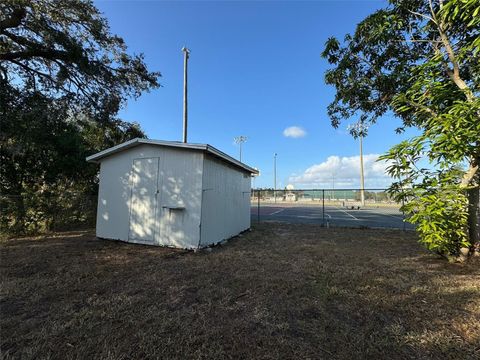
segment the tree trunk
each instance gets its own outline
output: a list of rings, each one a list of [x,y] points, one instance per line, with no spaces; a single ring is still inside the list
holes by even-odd
[[[15,220],[11,230],[15,235],[24,234],[26,229],[25,223],[26,213],[25,203],[23,194],[17,195],[13,195],[12,197],[14,205],[13,206],[14,208],[13,213],[15,217]]]
[[[468,212],[469,237],[471,244],[471,254],[480,254],[480,186],[468,190],[468,201],[469,205]]]

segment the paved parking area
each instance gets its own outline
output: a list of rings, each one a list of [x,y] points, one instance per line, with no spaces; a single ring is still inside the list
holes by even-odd
[[[352,227],[389,228],[408,229],[415,229],[412,224],[404,222],[403,214],[397,208],[379,207],[363,207],[359,209],[352,209],[347,207],[327,205],[323,209],[321,205],[317,206],[285,205],[281,204],[277,205],[267,205],[261,205],[259,210],[255,204],[251,208],[252,222],[258,221],[259,216],[261,221],[278,221],[292,223],[298,223],[323,224],[331,226]]]

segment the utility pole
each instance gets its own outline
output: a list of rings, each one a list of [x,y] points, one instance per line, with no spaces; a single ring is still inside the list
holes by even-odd
[[[274,201],[276,204],[276,163],[277,153],[274,153]]]
[[[363,139],[368,129],[368,125],[360,121],[356,123],[350,125],[346,128],[356,137],[359,137],[360,147],[360,185],[361,207],[365,206],[365,193],[364,176],[363,153]]]
[[[187,143],[187,128],[188,124],[187,97],[187,90],[188,80],[187,76],[188,62],[190,51],[188,48],[184,47],[183,46],[182,51],[184,54],[184,78],[183,99],[183,143]]]
[[[362,207],[365,206],[365,196],[364,173],[363,154],[363,132],[360,136],[359,140],[360,142],[360,170],[361,190],[361,203]]]
[[[234,138],[234,142],[239,145],[239,157],[240,163],[242,160],[242,144],[247,141],[247,137],[242,135],[243,136],[238,136]]]

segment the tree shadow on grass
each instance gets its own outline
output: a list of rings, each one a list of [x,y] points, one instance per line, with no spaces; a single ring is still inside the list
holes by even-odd
[[[451,264],[427,254],[416,243],[414,236],[400,232],[368,230],[328,229],[312,226],[292,226],[277,224],[265,224],[208,252],[197,253],[99,240],[91,236],[24,241],[1,246],[2,292],[0,306],[2,321],[0,346],[5,357],[95,357],[113,358],[132,357],[233,358],[387,358],[392,359],[415,358],[478,358],[480,292],[479,269],[468,265]]]

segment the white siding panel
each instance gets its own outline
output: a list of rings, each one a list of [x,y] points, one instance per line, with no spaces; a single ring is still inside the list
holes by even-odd
[[[249,174],[238,169],[227,165],[226,163],[211,156],[206,156],[204,161],[203,182],[202,213],[201,246],[205,246],[216,243],[236,235],[250,227],[250,189],[251,179]]]
[[[159,181],[159,204],[158,208],[159,244],[182,248],[198,248],[200,240],[200,221],[201,203],[203,152],[180,149],[172,149],[166,148],[163,152],[163,156],[160,160]]]
[[[196,248],[199,243],[200,231],[199,233],[200,220],[203,156],[202,152],[193,150],[164,148],[151,145],[143,145],[109,156],[101,161],[97,222],[97,237],[129,241],[130,213],[130,206],[132,186],[131,176],[132,172],[132,165],[135,159],[150,158],[159,158],[158,185],[160,199],[157,204],[157,208],[166,209],[161,212],[157,211],[158,234],[155,244],[188,248]],[[164,206],[172,207],[181,203],[185,206],[183,210],[171,210],[162,207]],[[177,213],[170,215],[174,211],[182,211],[181,215]],[[130,239],[133,242],[143,242],[135,239]],[[165,211],[169,216],[165,222]]]
[[[156,233],[157,192],[159,157],[154,158],[150,158],[134,159],[132,168],[131,181],[132,186],[130,204],[130,226],[129,239],[142,242],[154,242]]]
[[[132,159],[126,153],[122,153],[115,156],[110,157],[101,162],[96,229],[97,237],[121,240],[127,241],[129,233],[130,195],[131,195],[130,176],[132,165]]]

